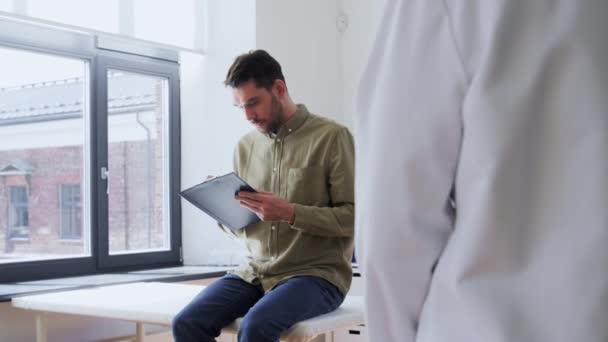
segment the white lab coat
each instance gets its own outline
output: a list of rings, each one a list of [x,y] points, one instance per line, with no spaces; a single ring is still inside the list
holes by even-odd
[[[608,338],[608,0],[388,0],[381,27],[360,86],[355,123],[356,154],[356,249],[366,284],[366,312],[371,342],[607,342]],[[455,212],[449,203],[453,193]]]

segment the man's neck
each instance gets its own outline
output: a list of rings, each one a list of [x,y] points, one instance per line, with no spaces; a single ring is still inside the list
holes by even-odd
[[[283,122],[283,124],[289,120],[296,113],[298,109],[297,105],[292,102],[293,101],[287,101],[289,102],[285,104],[284,109],[285,116]]]

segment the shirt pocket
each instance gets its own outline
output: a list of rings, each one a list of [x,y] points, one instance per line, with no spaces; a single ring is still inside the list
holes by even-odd
[[[326,205],[328,200],[327,182],[325,178],[324,169],[321,167],[306,167],[304,168],[290,168],[288,172],[287,187],[287,198],[289,202],[305,205],[314,205],[319,206]]]

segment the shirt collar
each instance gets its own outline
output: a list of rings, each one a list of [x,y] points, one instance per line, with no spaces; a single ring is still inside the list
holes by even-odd
[[[289,135],[295,132],[306,120],[309,115],[309,113],[305,105],[301,104],[297,104],[297,109],[293,116],[286,122],[281,126],[276,134],[269,133],[268,136],[271,138],[284,137]]]

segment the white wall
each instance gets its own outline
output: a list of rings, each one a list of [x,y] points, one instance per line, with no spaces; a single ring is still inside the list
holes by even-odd
[[[352,129],[356,91],[360,76],[366,64],[379,23],[383,6],[385,0],[342,0],[342,8],[348,19],[348,27],[342,37],[342,70],[344,76],[343,81],[343,106],[345,114],[345,124]]]
[[[340,34],[336,27],[336,17],[340,9],[338,0],[257,0],[257,20],[256,47],[266,50],[277,59],[282,66],[290,94],[296,102],[305,103],[311,112],[332,118],[339,122],[344,122],[344,113],[342,103],[342,79],[340,39]]]

